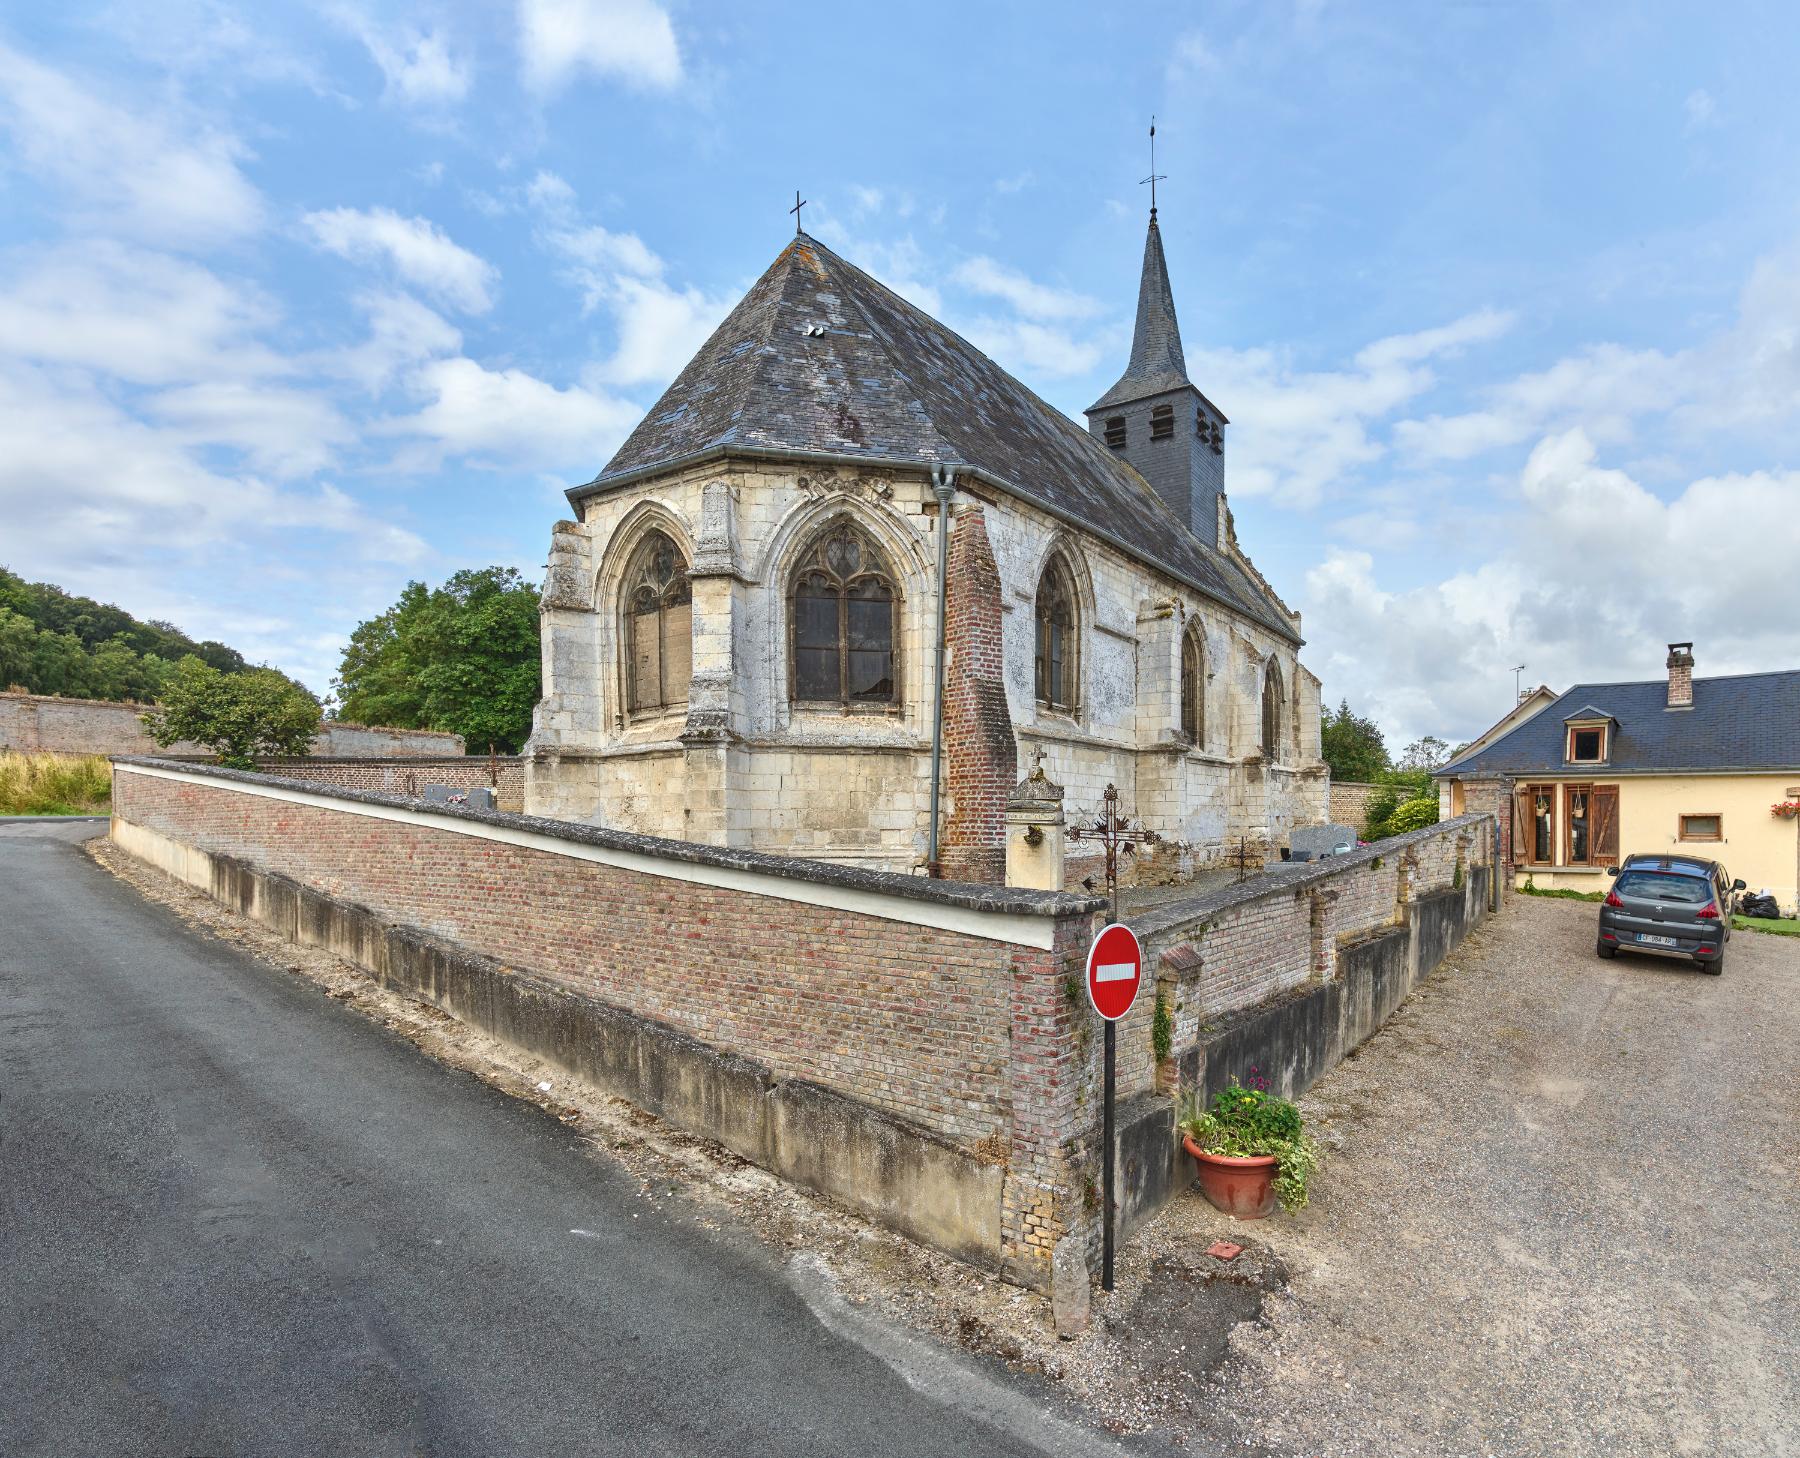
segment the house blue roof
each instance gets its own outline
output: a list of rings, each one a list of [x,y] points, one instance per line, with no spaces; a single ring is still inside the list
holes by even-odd
[[[1478,752],[1442,767],[1439,776],[1563,774],[1574,769],[1599,775],[1671,773],[1686,771],[1800,772],[1800,670],[1694,679],[1692,708],[1668,709],[1666,679],[1629,683],[1576,685],[1527,721]],[[1602,715],[1616,720],[1604,765],[1571,765],[1566,759],[1566,718]]]

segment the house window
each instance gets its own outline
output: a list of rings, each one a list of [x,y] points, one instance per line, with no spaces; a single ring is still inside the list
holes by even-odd
[[[1053,557],[1041,577],[1036,596],[1036,697],[1040,705],[1073,713],[1076,702],[1077,667],[1076,600],[1072,579],[1062,560]]]
[[[1606,730],[1604,726],[1571,727],[1568,732],[1567,760],[1572,763],[1600,763],[1606,759]]]
[[[1106,418],[1104,426],[1105,441],[1108,446],[1115,449],[1123,449],[1127,443],[1127,430],[1125,416],[1115,416]]]
[[[1181,667],[1181,733],[1194,747],[1204,746],[1204,652],[1200,631],[1191,627],[1183,639]]]
[[[627,699],[630,712],[662,711],[687,704],[691,674],[692,613],[687,564],[672,540],[663,531],[648,532],[631,558],[624,581],[625,638],[628,668]]]
[[[895,652],[898,592],[880,550],[854,525],[842,521],[826,533],[802,557],[791,580],[792,654],[791,698],[802,703],[852,705],[889,705],[898,703]]]
[[[1568,785],[1564,787],[1564,864],[1570,866],[1604,866],[1616,860],[1618,855],[1618,788],[1614,786]]]
[[[1174,434],[1174,414],[1172,404],[1159,404],[1152,409],[1150,420],[1150,434],[1152,440],[1171,439]]]
[[[1679,839],[1683,841],[1722,841],[1722,816],[1715,814],[1682,814],[1679,818]]]
[[[1262,698],[1262,751],[1265,759],[1273,763],[1278,758],[1285,710],[1283,685],[1277,665],[1271,661],[1266,670]]]

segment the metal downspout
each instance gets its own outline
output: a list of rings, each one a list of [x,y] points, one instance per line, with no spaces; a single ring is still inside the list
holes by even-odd
[[[934,701],[932,747],[931,751],[928,876],[941,879],[940,848],[940,803],[946,662],[948,533],[950,528],[949,508],[954,492],[954,473],[948,466],[934,465],[931,474],[932,488],[938,504],[936,688]]]

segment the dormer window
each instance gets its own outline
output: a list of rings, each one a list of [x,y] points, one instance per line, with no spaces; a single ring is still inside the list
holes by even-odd
[[[1172,405],[1164,403],[1153,408],[1150,419],[1151,423],[1150,435],[1152,440],[1172,439],[1174,432],[1174,414]]]
[[[1593,764],[1605,762],[1607,746],[1607,730],[1604,724],[1585,726],[1569,726],[1567,756],[1568,762]]]
[[[1125,416],[1113,416],[1106,419],[1104,427],[1104,435],[1107,446],[1116,449],[1123,449],[1127,443],[1127,433]]]

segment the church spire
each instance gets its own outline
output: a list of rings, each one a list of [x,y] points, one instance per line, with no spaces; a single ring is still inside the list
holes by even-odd
[[[1153,212],[1149,222],[1143,262],[1133,344],[1127,368],[1117,383],[1091,408],[1098,409],[1189,385],[1177,318],[1158,222]]]

